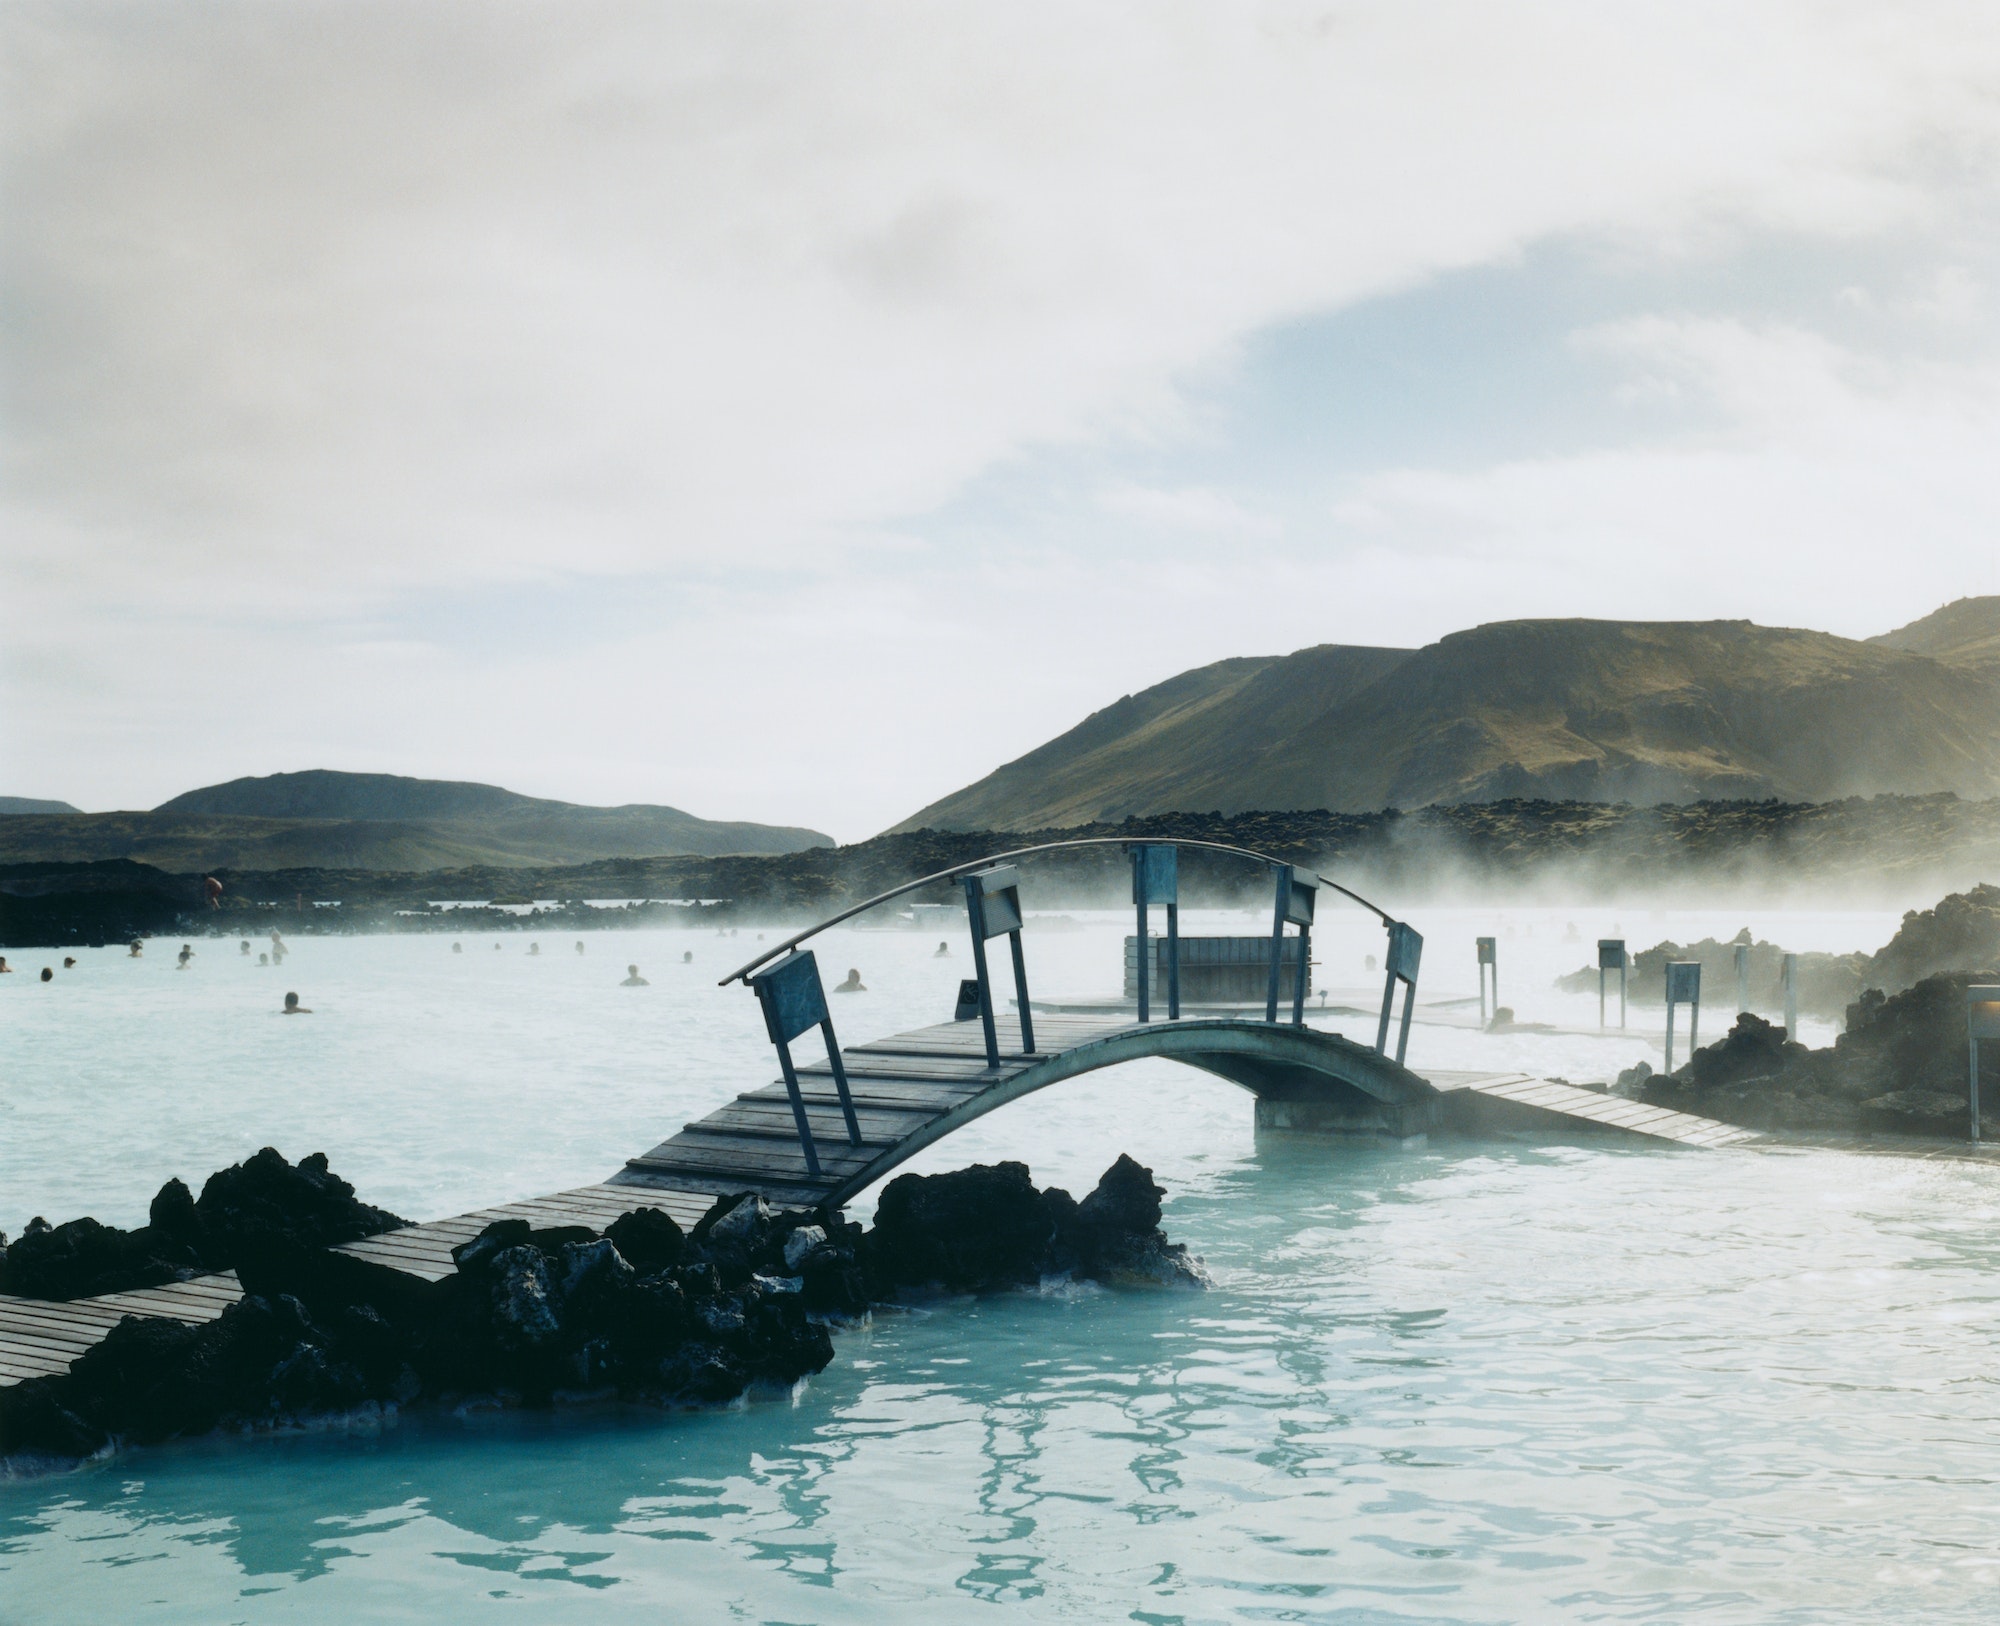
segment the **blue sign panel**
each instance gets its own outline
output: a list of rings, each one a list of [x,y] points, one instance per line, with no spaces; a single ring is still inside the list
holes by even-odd
[[[1134,849],[1134,904],[1177,904],[1177,849],[1170,846],[1142,846]]]
[[[829,1018],[824,999],[823,988],[812,950],[795,951],[768,969],[748,978],[760,1001],[772,1043],[781,1046]]]
[[[1388,927],[1387,968],[1388,975],[1413,983],[1417,980],[1422,952],[1423,938],[1415,929],[1404,923],[1394,922]]]
[[[1309,927],[1313,921],[1317,889],[1293,876],[1283,903],[1284,918],[1287,923]]]
[[[1477,965],[1497,965],[1497,949],[1496,938],[1489,936],[1476,937]]]
[[[1669,962],[1666,967],[1666,998],[1669,1003],[1699,1003],[1702,965],[1697,961],[1684,962]]]
[[[1624,940],[1603,939],[1598,941],[1599,968],[1603,970],[1623,969],[1626,964],[1626,945]]]
[[[983,918],[983,937],[989,938],[1020,930],[1023,923],[1018,891],[1019,872],[1015,866],[1000,866],[965,878],[967,886],[977,888],[981,898]]]

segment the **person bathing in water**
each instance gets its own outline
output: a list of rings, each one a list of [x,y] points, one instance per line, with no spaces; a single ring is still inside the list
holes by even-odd
[[[284,1006],[281,1015],[312,1014],[311,1008],[303,1007],[300,1003],[300,996],[295,992],[288,992],[284,997]]]
[[[850,968],[844,981],[838,985],[833,991],[839,993],[846,993],[867,991],[861,980],[861,975],[857,968]]]
[[[628,965],[628,975],[619,986],[631,987],[636,986],[650,986],[649,982],[639,974],[639,969],[636,964]]]
[[[139,940],[133,940],[129,946],[128,958],[138,958],[143,956],[143,943]]]
[[[0,956],[0,974],[11,974],[14,968],[9,965],[4,956]]]
[[[940,941],[936,952],[933,957],[938,958],[949,957],[950,953],[948,941]]]
[[[177,969],[185,971],[195,956],[190,944],[184,943],[177,957]]]

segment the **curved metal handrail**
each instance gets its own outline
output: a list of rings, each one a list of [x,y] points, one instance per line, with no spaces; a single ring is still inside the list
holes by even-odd
[[[1109,837],[1076,839],[1035,845],[982,857],[903,884],[854,905],[781,942],[718,981],[721,987],[746,978],[761,966],[784,955],[812,937],[859,914],[902,895],[942,881],[947,881],[998,863],[1043,852],[1075,848],[1109,846],[1128,848],[1139,846],[1167,846],[1200,849],[1246,858],[1265,866],[1281,867],[1284,860],[1237,846],[1193,839]],[[1320,874],[1313,873],[1313,883],[1335,891],[1374,913],[1386,927],[1395,924],[1393,917],[1369,900]]]

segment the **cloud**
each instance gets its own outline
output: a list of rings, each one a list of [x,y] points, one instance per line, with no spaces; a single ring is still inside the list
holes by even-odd
[[[66,0],[0,12],[6,416],[0,426],[0,603],[8,754],[106,801],[181,788],[191,764],[157,742],[177,709],[205,708],[241,773],[282,724],[230,721],[249,702],[223,651],[249,651],[297,737],[414,760],[432,735],[409,719],[427,707],[488,731],[489,776],[540,779],[540,735],[458,701],[462,658],[424,679],[352,628],[486,588],[561,597],[578,580],[653,582],[715,609],[710,664],[679,667],[681,683],[772,694],[828,644],[810,612],[838,600],[906,728],[946,714],[894,669],[898,613],[937,627],[978,584],[968,560],[925,556],[917,519],[1008,458],[1198,434],[1187,382],[1261,331],[1565,240],[1652,263],[1716,254],[1761,232],[1883,238],[1949,234],[1989,189],[2000,98],[2000,23],[1983,7],[1182,5],[487,4],[197,0],[176,8]],[[1614,504],[1615,460],[1564,475],[1518,466],[1469,482],[1390,474],[1353,498],[1392,518],[1369,547],[1422,546],[1447,522],[1498,547],[1538,521]],[[1605,330],[1592,342],[1647,351],[1654,377],[1755,407],[1772,389],[1697,352],[1717,335]],[[1005,593],[1098,592],[1074,620],[1121,598],[1121,574],[1028,533],[993,545],[1015,569]],[[1265,511],[1216,482],[1108,483],[1106,523],[1167,525]],[[1225,585],[1200,622],[1215,643],[1272,642],[1262,605]],[[1739,357],[1814,391],[1812,338]],[[571,708],[613,674],[599,655],[542,670]],[[717,761],[684,794],[732,805],[748,779]],[[1070,647],[1059,664],[1075,712],[1094,667]],[[767,614],[807,627],[791,645],[762,634]],[[1965,310],[1963,289],[1938,282],[1939,309]]]

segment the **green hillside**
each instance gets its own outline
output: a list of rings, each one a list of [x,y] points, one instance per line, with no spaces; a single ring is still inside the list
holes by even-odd
[[[808,829],[700,819],[675,808],[644,805],[592,807],[527,797],[494,786],[318,770],[240,780],[179,795],[151,812],[20,816],[0,822],[0,862],[135,860],[174,872],[311,868],[399,871],[586,863],[602,859],[672,855],[779,854],[832,844],[829,837]]]
[[[1349,812],[1514,798],[1652,803],[1720,797],[1820,802],[1861,794],[1951,792],[1976,799],[2000,794],[2000,666],[1974,658],[1987,629],[2000,634],[1999,600],[1973,600],[1871,642],[1743,622],[1661,623],[1555,620],[1490,623],[1411,652],[1331,646],[1201,668],[1105,709],[1053,741],[915,813],[896,828],[1025,829],[1170,812],[1326,809]]]
[[[2000,665],[2000,596],[1962,598],[1904,627],[1869,640],[1874,643],[1959,664],[1972,665]]]

